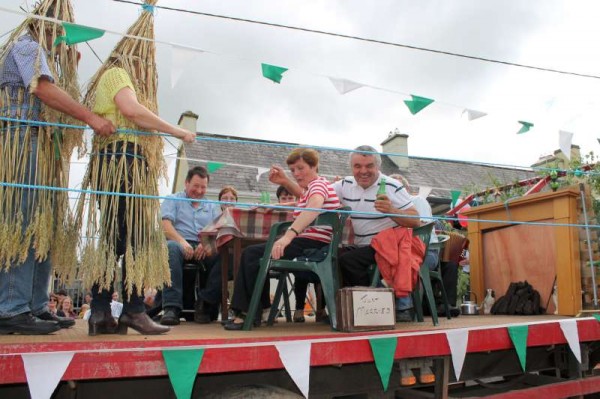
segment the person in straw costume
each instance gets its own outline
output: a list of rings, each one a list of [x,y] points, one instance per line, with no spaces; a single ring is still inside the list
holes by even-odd
[[[74,48],[61,44],[53,46],[54,40],[64,32],[57,20],[73,22],[73,11],[69,0],[45,0],[38,3],[29,17],[13,31],[6,44],[0,48],[0,183],[65,188],[68,183],[69,161],[73,150],[82,140],[82,129],[74,128],[66,129],[55,124],[72,125],[86,123],[101,136],[108,136],[116,131],[111,122],[94,114],[78,102],[80,98],[76,70],[79,53]],[[66,192],[30,187],[0,185],[0,334],[47,334],[73,325],[74,321],[54,316],[48,309],[48,291],[52,265],[76,264],[76,247],[78,232],[73,228]],[[38,124],[46,121],[48,125]]]
[[[92,286],[93,298],[89,322],[89,335],[116,333],[126,334],[128,326],[143,334],[159,334],[167,332],[169,328],[153,322],[145,312],[143,300],[143,288],[158,288],[170,283],[167,248],[159,217],[160,208],[158,200],[143,196],[158,196],[158,179],[166,174],[166,166],[163,155],[163,139],[156,132],[164,132],[191,144],[195,139],[195,134],[166,122],[157,116],[157,75],[155,57],[153,10],[156,0],[147,0],[140,16],[91,80],[84,102],[98,114],[112,120],[121,130],[116,136],[107,137],[95,135],[83,187],[93,191],[88,200],[82,196],[78,205],[78,221],[87,207],[86,237],[99,237],[98,241],[88,240],[83,247],[80,271],[85,286]],[[117,324],[111,315],[110,304],[118,261],[121,256],[124,308]],[[106,193],[130,193],[137,196],[106,195]]]

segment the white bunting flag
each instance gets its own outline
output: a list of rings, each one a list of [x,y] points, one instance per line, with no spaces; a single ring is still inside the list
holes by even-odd
[[[257,167],[257,171],[256,180],[258,183],[260,179],[260,176],[269,171],[271,169],[267,168]]]
[[[62,352],[58,353],[46,353],[40,354],[36,353],[22,354],[22,358],[30,393],[32,399],[49,399],[53,393],[65,371],[69,365],[74,355],[74,352]]]
[[[427,199],[433,188],[425,186],[420,186],[419,188],[418,197],[422,197],[421,198]]]
[[[172,45],[172,53],[171,76],[171,88],[174,88],[185,71],[188,67],[188,65],[194,57],[198,56],[199,52],[198,50],[192,50],[192,49],[176,45]]]
[[[463,116],[465,113],[467,116],[468,121],[472,121],[485,116],[487,115],[487,113],[479,111],[469,109],[465,109],[463,112]]]
[[[460,379],[460,375],[463,367],[468,341],[468,330],[460,329],[450,330],[446,331],[446,335],[451,353],[453,366],[455,371],[455,375],[458,381]]]
[[[560,326],[567,341],[572,352],[580,364],[581,362],[581,355],[577,323],[575,319],[567,319],[559,321]]]
[[[364,85],[349,80],[343,79],[332,78],[330,77],[329,79],[336,89],[342,95],[357,89],[363,87]]]
[[[275,345],[278,351],[281,360],[288,373],[302,393],[307,399],[309,395],[310,359],[311,347],[311,342],[307,341],[297,341],[295,342],[283,342]]]
[[[570,160],[571,154],[571,147],[573,135],[573,133],[561,130],[560,132],[559,130],[559,147],[560,149],[566,157],[566,158]]]

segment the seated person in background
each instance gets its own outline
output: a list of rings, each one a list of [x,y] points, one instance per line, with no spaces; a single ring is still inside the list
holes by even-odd
[[[48,308],[50,313],[54,315],[57,315],[58,309],[58,299],[56,295],[52,293],[51,293],[49,297]]]
[[[339,262],[345,286],[370,286],[369,267],[375,263],[375,250],[370,245],[373,238],[381,231],[399,226],[414,228],[419,226],[418,212],[413,204],[410,196],[401,183],[396,180],[384,175],[380,171],[381,157],[372,146],[363,145],[358,147],[350,155],[350,166],[353,174],[335,182],[333,185],[344,206],[349,206],[353,211],[374,213],[378,212],[398,215],[393,217],[382,217],[375,215],[352,215],[351,220],[355,236],[354,245],[346,248],[339,258]],[[396,316],[396,321],[412,321],[414,313],[411,307],[397,309]],[[386,195],[381,198],[377,197],[378,186],[384,178],[386,185]]]
[[[86,313],[88,313],[88,317],[89,319],[90,305],[86,303],[84,303],[81,307],[78,316],[78,318],[83,319],[85,318]],[[87,320],[86,318],[85,320]]]
[[[218,198],[219,201],[228,202],[238,202],[238,194],[236,189],[232,186],[224,186],[219,193]],[[225,208],[229,207],[231,207],[234,205],[225,204],[221,204],[221,208],[222,212]]]
[[[242,254],[240,268],[235,284],[231,307],[236,313],[236,318],[223,326],[227,330],[241,330],[248,310],[256,282],[256,278],[260,265],[260,259],[264,256],[270,256],[274,259],[292,259],[302,255],[306,249],[320,249],[327,245],[331,240],[332,233],[330,227],[308,226],[318,217],[318,211],[294,210],[294,221],[285,233],[274,244],[271,254],[264,254],[266,244],[253,245],[246,248]],[[315,150],[302,148],[297,148],[290,153],[286,162],[296,182],[297,190],[302,196],[297,204],[298,208],[320,208],[326,210],[332,210],[340,207],[339,200],[331,184],[325,179],[318,175],[319,157]],[[287,186],[291,181],[280,166],[273,166],[268,179],[273,183]],[[261,303],[261,310],[270,310],[269,289],[268,278],[262,288]]]
[[[84,299],[84,304],[92,305],[91,304],[92,300],[92,296],[89,292],[85,294]]]
[[[61,317],[65,317],[73,319],[76,319],[78,315],[74,310],[73,306],[73,302],[70,296],[66,296],[63,300],[60,308],[57,312],[57,316]]]
[[[199,291],[195,308],[194,321],[198,323],[210,323],[213,311],[218,305],[221,298],[221,269],[218,255],[208,256],[199,240],[199,234],[202,229],[220,215],[221,211],[217,204],[197,201],[204,198],[210,178],[207,169],[202,166],[196,166],[188,171],[186,178],[184,191],[172,195],[163,202],[161,207],[162,223],[167,241],[169,256],[169,266],[171,273],[171,286],[165,286],[162,292],[162,305],[164,312],[160,322],[164,325],[178,325],[180,321],[180,313],[183,307],[183,265],[187,262],[201,262],[210,270],[205,288]],[[175,200],[185,198],[196,201],[189,201]]]
[[[294,195],[287,191],[287,189],[283,186],[279,186],[276,192],[277,200],[278,198],[278,203],[281,205],[289,205],[291,206],[296,204],[297,200],[297,199]]]
[[[110,302],[111,314],[113,318],[117,319],[121,316],[123,309],[123,303],[119,301],[119,296],[118,292],[113,292],[112,297],[112,301]]]

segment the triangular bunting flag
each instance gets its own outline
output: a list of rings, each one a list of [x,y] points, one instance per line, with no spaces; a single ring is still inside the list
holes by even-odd
[[[508,332],[511,339],[515,348],[520,361],[520,363],[524,372],[526,371],[526,354],[527,348],[528,326],[526,325],[522,326],[508,326]]]
[[[225,165],[224,163],[216,162],[208,162],[207,165],[207,169],[209,173],[215,172],[216,171],[223,167]]]
[[[296,341],[294,342],[283,342],[275,345],[279,353],[279,356],[286,370],[305,398],[309,397],[310,360],[311,348],[311,341]]]
[[[47,353],[41,354],[35,353],[21,354],[23,362],[30,394],[32,399],[49,399],[52,395],[74,356],[74,352],[62,352],[58,353]]]
[[[599,323],[600,321],[600,314],[593,314],[593,316]]]
[[[432,103],[434,102],[434,100],[414,95],[411,94],[412,100],[404,100],[404,102],[413,116]]]
[[[469,109],[465,109],[462,113],[467,115],[467,117],[468,121],[472,121],[478,119],[487,115],[487,113],[479,111]]]
[[[565,337],[573,354],[579,363],[581,363],[581,350],[579,340],[577,322],[575,319],[567,319],[559,321],[560,326]]]
[[[433,188],[425,186],[420,186],[419,189],[418,196],[422,198],[427,199]]]
[[[171,54],[172,59],[171,70],[171,87],[174,88],[183,74],[187,68],[191,60],[199,54],[198,50],[193,50],[188,48],[176,45],[173,44]]]
[[[191,398],[194,384],[204,353],[204,349],[190,349],[186,350],[163,350],[162,353],[171,383],[178,399],[187,399]]]
[[[398,340],[397,337],[390,337],[388,338],[370,338],[369,341],[372,351],[376,367],[380,376],[384,390],[387,391],[388,386],[393,364],[396,349]]]
[[[288,70],[287,68],[280,67],[267,64],[262,63],[264,64],[261,64],[262,69],[262,73],[264,77],[271,80],[276,83],[280,83],[282,78],[282,74]]]
[[[362,87],[365,85],[348,80],[344,79],[339,79],[330,77],[329,79],[338,92],[342,95]]]
[[[571,147],[573,135],[573,133],[565,131],[560,130],[559,133],[559,147],[560,149],[566,157],[566,158],[570,160],[571,154]]]
[[[105,32],[104,30],[66,22],[63,22],[62,24],[65,30],[65,35],[56,38],[54,45],[55,46],[64,41],[67,45],[71,45],[95,39],[103,36]]]
[[[450,330],[446,331],[446,336],[449,346],[451,353],[456,379],[459,381],[465,358],[468,342],[468,338],[469,334],[468,330],[458,329],[456,330]]]
[[[534,124],[529,122],[523,121],[518,121],[522,126],[518,132],[517,133],[517,134],[521,134],[529,131],[534,125]]]
[[[457,204],[461,191],[459,190],[451,190],[451,208],[454,208]]]
[[[267,168],[257,167],[257,171],[256,180],[258,183],[260,179],[260,176],[269,171],[271,169]]]

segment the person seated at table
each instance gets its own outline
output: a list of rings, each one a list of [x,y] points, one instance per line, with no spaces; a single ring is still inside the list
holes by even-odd
[[[236,189],[232,186],[224,186],[219,193],[218,198],[219,201],[226,202],[238,202],[238,193]],[[221,204],[221,210],[224,212],[225,208],[235,206],[232,204]]]
[[[292,259],[302,255],[306,249],[320,249],[328,244],[331,240],[332,233],[330,227],[308,226],[318,217],[318,212],[296,209],[293,214],[294,221],[282,237],[275,242],[271,254],[264,254],[266,244],[253,245],[246,248],[242,254],[240,268],[236,279],[232,301],[232,308],[236,314],[235,318],[223,326],[227,330],[241,330],[248,310],[258,271],[260,267],[260,259],[264,256],[270,256],[274,259]],[[298,186],[302,188],[301,197],[297,205],[298,208],[320,208],[326,210],[332,210],[340,207],[340,202],[331,184],[325,178],[318,176],[319,156],[314,149],[297,148],[292,151],[287,158],[286,162]],[[274,165],[270,171],[269,180],[276,184],[280,184],[288,180],[283,168]],[[263,311],[270,309],[269,286],[268,279],[262,288],[261,302]]]
[[[278,204],[281,205],[288,205],[292,206],[296,204],[297,200],[297,198],[292,194],[283,186],[279,186],[276,192],[276,195],[278,200]]]
[[[171,273],[171,286],[165,286],[162,291],[162,305],[164,312],[160,322],[164,325],[178,325],[180,321],[180,313],[183,308],[183,263],[203,263],[209,270],[206,286],[198,292],[198,296],[194,308],[194,321],[201,324],[210,323],[211,317],[221,298],[221,269],[218,255],[208,256],[203,246],[199,241],[199,234],[202,229],[220,215],[221,211],[217,204],[198,201],[203,199],[207,190],[210,177],[206,168],[202,166],[196,166],[188,171],[185,181],[184,191],[169,196],[163,203],[161,207],[162,224],[167,240],[169,255],[169,265]]]

